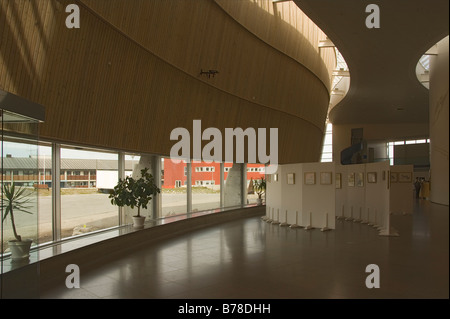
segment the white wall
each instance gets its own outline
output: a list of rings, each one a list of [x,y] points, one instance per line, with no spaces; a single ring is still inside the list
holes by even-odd
[[[414,168],[413,165],[395,165],[390,167],[390,171],[395,174],[406,173],[410,173],[412,181],[410,182],[398,181],[391,180],[390,187],[390,213],[412,214],[413,210],[413,200],[415,195],[414,186],[414,176],[413,172]]]
[[[326,226],[331,229],[335,229],[335,216],[342,216],[366,223],[379,225],[381,235],[391,235],[390,218],[390,202],[391,194],[389,184],[389,161],[384,162],[350,165],[337,165],[333,163],[311,163],[279,165],[278,170],[278,181],[273,181],[273,174],[267,184],[267,216],[281,222],[292,224],[297,223],[301,226],[311,226],[315,228],[322,228]],[[332,174],[331,184],[322,185],[320,175],[324,171]],[[305,173],[315,173],[316,179],[314,185],[306,185],[304,179]],[[295,174],[295,183],[291,186],[287,182],[287,174]],[[355,174],[355,186],[349,186],[349,174]],[[376,179],[373,183],[368,183],[368,173],[375,173]],[[337,187],[336,180],[337,174],[341,174],[341,186]],[[362,179],[359,185],[356,177],[356,173],[361,173]],[[298,211],[298,223],[295,218]],[[312,217],[310,222],[310,212]],[[287,220],[285,216],[287,211]]]
[[[316,228],[322,228],[326,226],[331,229],[335,229],[335,187],[334,183],[335,173],[335,163],[308,163],[306,164],[302,164],[303,174],[299,182],[303,184],[302,201],[303,225],[310,225]],[[314,172],[316,176],[316,183],[313,185],[305,185],[303,180],[304,174],[309,172]],[[331,184],[321,184],[321,173],[331,173]]]
[[[346,165],[347,173],[343,180],[343,182],[347,183],[347,196],[346,215],[358,220],[362,218],[362,214],[365,208],[366,195],[365,188],[365,170],[366,164],[356,164],[352,165]],[[362,186],[357,185],[357,175],[362,173]],[[349,183],[349,178],[353,173],[355,185],[350,187]]]
[[[335,169],[335,198],[336,216],[344,218],[347,216],[351,216],[347,206],[347,166],[336,164]],[[336,177],[340,174],[340,181],[339,185]]]
[[[438,55],[431,58],[430,79],[430,103],[429,107],[430,111],[430,142],[431,152],[430,156],[431,176],[430,201],[445,205],[449,205],[449,38],[448,36],[438,43]]]
[[[295,164],[282,165],[282,172],[280,175],[280,183],[282,195],[282,204],[280,207],[280,221],[286,222],[285,215],[287,210],[287,223],[290,224],[296,223],[296,214],[298,214],[297,218],[299,225],[303,225],[301,218],[303,210],[302,206],[303,204],[303,193],[302,176],[303,172],[302,169],[302,165]],[[288,185],[287,182],[287,174],[294,174],[294,184]]]
[[[279,164],[276,174],[268,175],[266,179],[266,216],[272,219],[276,218],[276,212],[280,209],[282,202],[282,195],[281,182],[279,178],[275,181],[275,176],[281,176],[282,167]]]
[[[382,162],[370,163],[366,164],[365,185],[366,197],[365,208],[363,216],[363,221],[367,221],[371,224],[376,224],[380,226],[383,234],[389,235],[391,231],[390,220],[390,204],[391,196],[389,182],[389,170],[390,166],[389,161]],[[376,182],[369,182],[369,175],[374,173],[376,174]]]
[[[278,181],[274,181],[274,175],[271,175],[270,179],[267,183],[266,212],[266,216],[276,219],[281,222],[286,222],[289,224],[293,224],[297,223],[301,226],[311,226],[314,228],[322,228],[326,226],[331,229],[335,229],[335,198],[334,175],[335,166],[334,163],[305,163],[301,164],[293,164],[279,165],[277,173],[278,177]],[[316,177],[316,183],[313,185],[305,185],[304,180],[304,174],[307,172],[314,172]],[[325,185],[320,184],[320,172],[327,172],[332,174],[331,184]],[[288,174],[294,174],[294,184],[288,184]]]
[[[385,216],[389,214],[389,196],[388,181],[389,161],[382,162],[350,165],[336,165],[336,173],[342,174],[342,187],[336,189],[336,215],[344,218],[360,220],[363,222],[375,223],[381,226],[388,223]],[[376,173],[376,183],[368,183],[368,173]],[[362,183],[358,185],[356,175],[361,172],[363,178]],[[349,178],[352,173],[354,177],[354,186],[349,185]]]

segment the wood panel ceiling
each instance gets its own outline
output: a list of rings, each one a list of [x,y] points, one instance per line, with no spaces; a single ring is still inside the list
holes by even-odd
[[[35,1],[15,1],[1,0],[0,15],[0,87],[4,90],[18,95],[45,106],[47,121],[41,125],[41,135],[44,139],[131,151],[168,155],[174,142],[170,140],[170,131],[179,126],[191,130],[193,119],[202,119],[202,127],[216,127],[222,130],[227,127],[279,128],[279,163],[315,161],[319,158],[329,100],[330,76],[335,56],[329,53],[320,54],[316,44],[325,35],[299,12],[293,17],[274,15],[262,8],[272,1],[239,1],[247,10],[239,10],[235,2],[204,0],[83,0],[79,2],[81,13],[81,29],[67,29],[65,25],[67,0]],[[214,69],[220,71],[214,78],[199,74],[201,70]],[[308,34],[304,37],[293,25],[301,23]],[[294,4],[283,4],[280,10],[285,10]],[[266,29],[268,23],[274,28]]]

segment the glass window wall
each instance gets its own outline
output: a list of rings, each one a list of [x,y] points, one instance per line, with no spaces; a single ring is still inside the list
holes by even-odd
[[[1,179],[0,190],[1,194],[0,217],[0,275],[15,269],[20,268],[38,260],[38,252],[32,249],[39,244],[38,227],[38,200],[36,188],[38,181],[38,159],[37,136],[38,121],[4,110],[0,108],[0,119],[1,139],[0,143],[1,163]],[[18,294],[25,295],[29,298],[35,298],[38,292],[37,267],[27,267],[21,272],[21,276],[1,277],[0,284],[0,298],[16,298]],[[25,275],[29,279],[23,280]]]
[[[261,179],[265,179],[265,164],[247,164],[247,178],[246,176],[247,184],[247,204],[257,204],[259,196],[257,192],[256,192],[254,188],[254,184],[261,181]],[[264,203],[265,199],[265,191],[261,195],[261,199]]]
[[[164,217],[182,214],[186,214],[188,209],[187,206],[187,163],[183,161],[173,161],[167,157],[163,157],[161,160],[161,212],[159,217]]]
[[[324,138],[322,151],[321,162],[332,162],[333,160],[332,137],[332,125],[331,123],[327,123],[326,128],[326,130]]]
[[[147,169],[149,173],[153,176],[158,187],[161,188],[159,184],[160,170],[160,159],[158,156],[139,154],[125,154],[125,176],[130,176],[136,179],[142,178],[141,172],[143,169]],[[159,198],[160,194],[152,197],[152,199],[148,205],[147,204],[147,209],[141,208],[140,213],[141,216],[145,216],[147,221],[158,217],[159,207],[158,209]],[[123,210],[125,218],[123,224],[129,224],[133,223],[132,217],[137,215],[137,208],[124,207]]]
[[[192,177],[191,181],[192,187],[192,212],[202,211],[220,208],[220,163],[213,162],[211,163],[206,163],[202,161],[194,161],[192,164]]]
[[[40,143],[38,147],[39,161],[39,171],[36,189],[38,193],[39,227],[39,239],[40,243],[45,243],[53,241],[53,236],[52,201],[52,150],[52,146],[47,144]]]
[[[118,207],[111,204],[109,197],[109,191],[117,184],[118,178],[118,154],[80,148],[74,148],[66,146],[61,147],[61,172],[60,176],[61,196],[61,237],[64,238],[83,234],[111,227],[118,226],[119,221],[118,214]]]
[[[1,200],[2,220],[1,234],[2,242],[2,253],[11,252],[11,241],[28,240],[32,240],[34,245],[38,244],[37,223],[38,213],[38,201],[36,188],[38,180],[37,144],[33,144],[30,140],[3,137],[3,141],[1,145],[2,159],[2,180],[1,184],[2,196]],[[31,173],[26,175],[18,173],[24,171]]]
[[[147,210],[141,213],[151,219],[181,215],[213,209],[240,207],[244,204],[255,204],[257,196],[252,190],[253,181],[264,176],[264,165],[256,164],[211,163],[195,162],[188,164],[183,161],[177,163],[168,158],[150,155],[134,154],[120,154],[103,150],[41,142],[37,144],[23,142],[17,138],[10,139],[2,144],[2,164],[7,164],[2,171],[2,185],[14,182],[19,186],[25,186],[34,196],[34,208],[36,212],[33,224],[35,233],[33,237],[34,243],[46,243],[113,227],[123,224],[131,224],[134,213],[129,207],[121,209],[111,204],[109,193],[117,183],[120,174],[137,178],[142,168],[149,168],[161,189],[161,194],[153,199]],[[2,252],[9,248],[4,239],[11,237],[11,230],[2,224]],[[17,217],[17,223],[22,224],[21,217]],[[24,231],[27,225],[23,224],[20,229]],[[119,161],[123,164],[119,173]],[[221,168],[224,180],[221,184]]]

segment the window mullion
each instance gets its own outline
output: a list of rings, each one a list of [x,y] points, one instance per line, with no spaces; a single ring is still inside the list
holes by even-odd
[[[52,145],[52,219],[52,230],[53,240],[57,241],[61,240],[61,193],[60,188],[61,180],[60,182],[61,162],[61,156],[60,145],[54,142]]]

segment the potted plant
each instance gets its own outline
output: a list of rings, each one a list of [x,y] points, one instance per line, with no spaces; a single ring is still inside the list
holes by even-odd
[[[262,196],[265,192],[266,188],[266,182],[264,178],[259,179],[261,180],[254,180],[253,183],[255,193],[258,195],[257,202],[257,204],[260,205],[262,204]]]
[[[15,183],[5,184],[3,186],[2,210],[3,212],[2,223],[9,215],[11,222],[12,228],[15,239],[7,241],[10,249],[12,260],[23,260],[29,258],[29,254],[32,242],[32,239],[23,239],[17,232],[15,221],[15,212],[21,212],[29,214],[34,214],[29,209],[33,207],[30,203],[32,200],[26,192],[25,194],[26,189],[21,187],[16,187]]]
[[[133,209],[137,206],[137,215],[133,216],[133,226],[136,228],[140,228],[144,227],[145,217],[140,215],[140,208],[147,209],[147,205],[156,194],[160,193],[160,189],[155,184],[153,176],[148,172],[148,168],[141,169],[141,176],[138,180],[128,175],[125,179],[119,179],[118,183],[111,192],[109,196],[111,199],[111,203],[120,207],[127,206]]]

